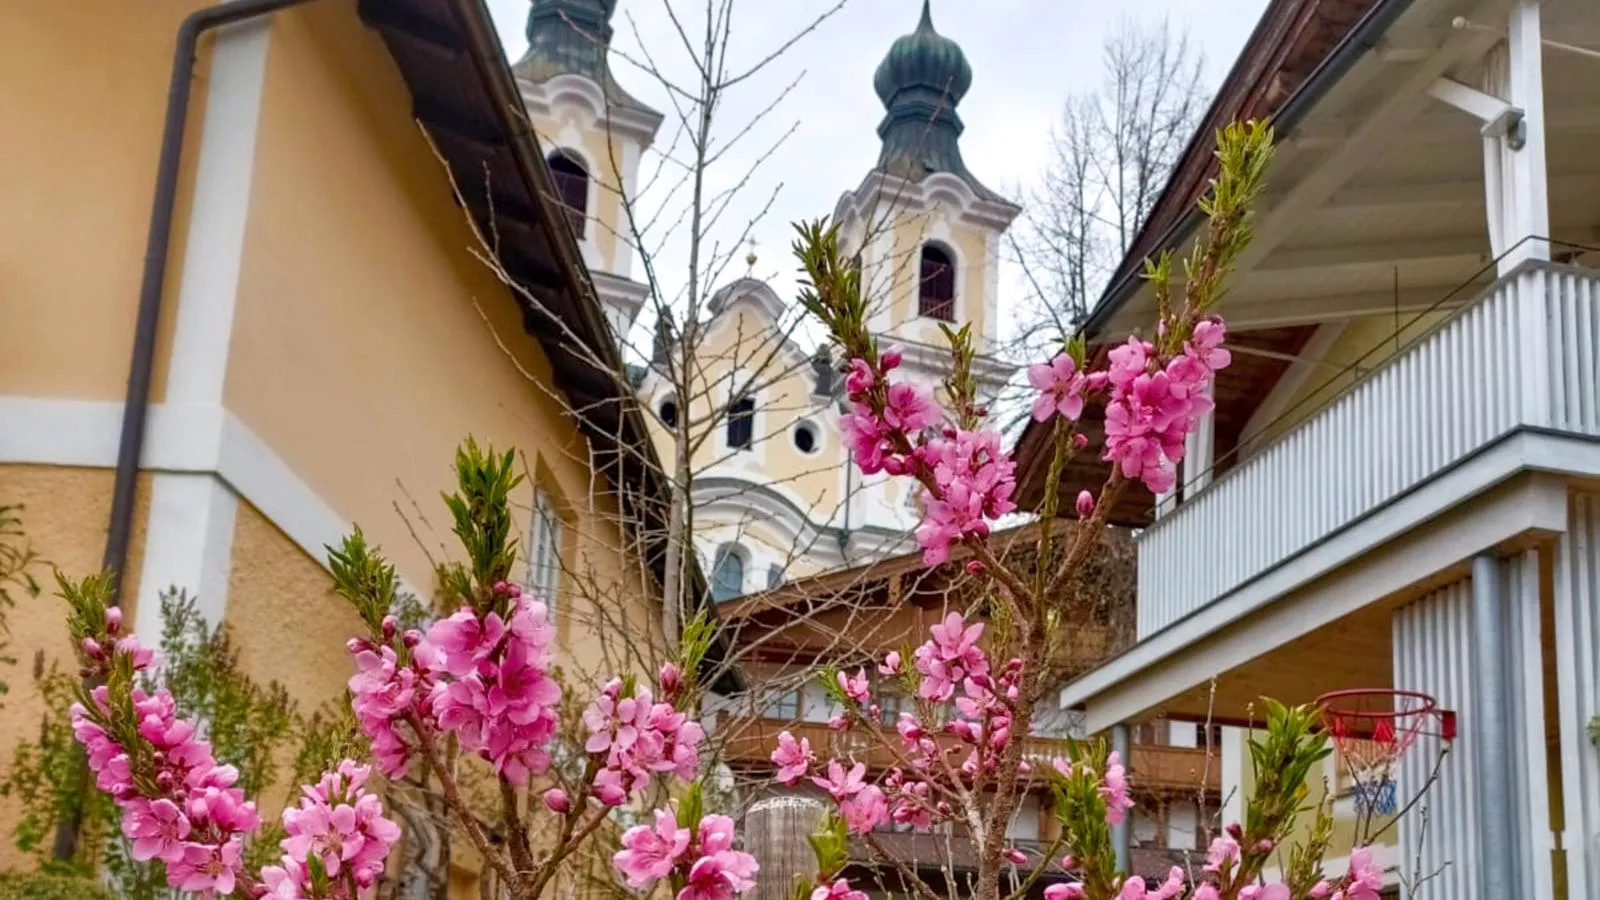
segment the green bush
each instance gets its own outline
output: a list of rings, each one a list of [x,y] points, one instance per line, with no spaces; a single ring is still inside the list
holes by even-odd
[[[115,900],[95,879],[57,875],[7,872],[0,874],[0,900]]]

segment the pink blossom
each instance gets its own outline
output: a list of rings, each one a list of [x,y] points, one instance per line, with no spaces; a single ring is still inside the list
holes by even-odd
[[[1027,857],[1025,853],[1016,847],[1007,847],[1002,852],[1002,856],[1008,861],[1016,865],[1024,865],[1027,861]]]
[[[989,665],[986,657],[977,643],[985,628],[981,622],[968,626],[960,613],[951,611],[941,623],[936,624],[930,629],[931,639],[918,647],[914,654],[916,667],[923,677],[919,693],[922,697],[940,702],[950,699],[957,684],[970,676],[987,674]]]
[[[866,834],[889,818],[888,808],[886,798],[881,789],[874,785],[866,785],[857,792],[840,800],[839,805],[840,812],[850,831],[859,834]]]
[[[858,669],[854,676],[848,676],[842,671],[836,674],[837,682],[840,688],[848,698],[860,704],[866,704],[870,698],[867,678],[863,669]]]
[[[903,348],[899,345],[890,345],[880,355],[879,361],[883,371],[887,372],[899,367],[903,360]]]
[[[1220,894],[1216,886],[1209,883],[1206,883],[1199,886],[1192,895],[1191,900],[1220,900]]]
[[[658,678],[658,684],[662,691],[664,699],[670,699],[676,695],[683,685],[683,677],[681,672],[675,664],[669,661],[662,666]]]
[[[883,663],[878,666],[878,671],[883,675],[890,677],[899,676],[902,663],[899,651],[889,651],[886,655]]]
[[[551,788],[544,793],[541,798],[544,806],[552,812],[561,815],[567,814],[572,809],[572,803],[566,792],[559,788]]]
[[[853,399],[857,399],[869,391],[876,382],[876,376],[867,360],[859,358],[854,358],[849,361],[845,384],[848,395]]]
[[[1039,393],[1032,406],[1032,417],[1038,421],[1044,421],[1057,413],[1074,422],[1081,417],[1084,405],[1083,393],[1086,386],[1086,379],[1071,356],[1063,352],[1047,363],[1036,364],[1028,368],[1028,376],[1031,386]]]
[[[148,803],[141,798],[130,803],[125,809],[122,830],[132,841],[131,856],[138,861],[159,859],[166,863],[180,861],[184,853],[184,841],[190,833],[190,822],[175,803],[165,797]]]
[[[481,619],[472,608],[463,606],[454,614],[433,624],[427,634],[427,641],[441,653],[444,671],[459,679],[469,674],[492,653],[505,631],[504,622],[498,614],[490,613]]]
[[[1075,511],[1080,519],[1086,519],[1094,512],[1095,506],[1095,500],[1093,494],[1087,490],[1082,490],[1077,496],[1075,504]]]
[[[858,762],[847,772],[838,760],[829,760],[826,777],[813,777],[812,781],[831,795],[837,800],[843,800],[862,791],[866,785],[863,780],[867,765]]]
[[[1240,889],[1238,893],[1239,900],[1291,900],[1291,891],[1285,884],[1275,883],[1260,885],[1248,885]]]
[[[167,863],[168,883],[182,891],[201,893],[208,897],[214,894],[230,894],[234,891],[237,879],[242,869],[242,840],[234,837],[219,846],[197,843],[186,844],[183,855],[178,859]]]
[[[1127,811],[1135,805],[1129,793],[1129,785],[1117,751],[1111,751],[1107,758],[1106,769],[1099,792],[1105,800],[1107,808],[1106,822],[1111,825],[1118,825],[1125,819]]]
[[[1170,869],[1167,879],[1160,885],[1154,888],[1147,888],[1145,880],[1137,876],[1129,877],[1117,895],[1118,900],[1170,900],[1181,892],[1185,884],[1183,870],[1179,867],[1175,866]]]
[[[918,458],[931,470],[936,488],[926,505],[924,521],[917,533],[918,543],[924,550],[924,564],[937,565],[947,560],[952,545],[964,537],[986,537],[990,530],[989,521],[1014,511],[1017,505],[1011,499],[1016,490],[1014,461],[1000,449],[1000,433],[990,430],[968,431],[961,430],[928,441],[917,450]]]
[[[668,875],[688,848],[691,836],[689,829],[678,827],[674,816],[669,812],[658,810],[655,814],[655,826],[634,826],[624,833],[621,842],[623,848],[613,856],[613,864],[631,887],[642,888]]]
[[[926,390],[910,383],[901,382],[890,385],[887,392],[883,418],[884,423],[890,428],[909,435],[919,432],[937,423],[940,415],[938,406]]]
[[[792,786],[805,776],[815,759],[808,739],[802,738],[797,741],[788,731],[782,731],[778,738],[778,745],[771,755],[772,762],[778,767],[776,777],[779,782],[788,786]]]
[[[1087,896],[1081,883],[1070,882],[1051,884],[1045,888],[1044,893],[1045,900],[1083,900]]]
[[[1203,868],[1204,872],[1226,876],[1240,860],[1241,849],[1237,841],[1231,836],[1223,835],[1214,838],[1208,850],[1205,864]]]
[[[853,889],[846,879],[840,878],[827,885],[818,886],[811,891],[810,900],[868,900],[868,896],[865,892]]]
[[[1231,363],[1231,354],[1222,345],[1226,336],[1225,324],[1220,317],[1210,317],[1197,322],[1194,327],[1187,347],[1189,354],[1198,358],[1208,369],[1215,371],[1228,367]]]
[[[373,887],[382,874],[389,852],[400,836],[399,825],[384,817],[379,796],[364,790],[372,769],[347,759],[341,762],[335,773],[326,773],[317,785],[304,787],[298,806],[286,808],[282,814],[286,838],[280,843],[286,854],[286,870],[306,868],[310,858],[315,855],[323,870],[333,877],[348,869],[353,881],[362,889]]]
[[[1377,900],[1383,887],[1383,875],[1381,867],[1377,865],[1373,858],[1373,850],[1369,847],[1361,847],[1350,854],[1349,869],[1343,890],[1333,894],[1334,900]]]

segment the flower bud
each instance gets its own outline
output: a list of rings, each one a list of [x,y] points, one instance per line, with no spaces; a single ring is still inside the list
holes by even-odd
[[[1008,861],[1016,865],[1022,865],[1026,864],[1027,860],[1026,854],[1018,848],[1012,847],[1006,847],[1002,853],[1003,857]]]
[[[413,649],[420,645],[423,638],[422,634],[415,629],[408,629],[402,636],[403,645],[408,649]]]
[[[1073,446],[1078,449],[1086,447],[1089,441],[1088,436],[1080,432],[1074,435],[1072,439]]]
[[[900,366],[903,361],[903,349],[897,345],[892,345],[884,351],[880,356],[880,365],[882,370],[886,372]]]
[[[1062,857],[1060,863],[1061,869],[1069,871],[1077,867],[1077,861],[1075,856],[1069,854]]]
[[[828,727],[834,731],[843,731],[847,729],[849,724],[847,717],[843,715],[836,715],[829,720]]]
[[[978,575],[986,570],[982,562],[978,560],[969,560],[966,564],[965,568],[969,574]]]
[[[113,636],[117,635],[123,622],[123,614],[121,609],[117,607],[110,607],[106,609],[105,618],[106,634]]]
[[[92,659],[98,659],[104,650],[99,643],[92,638],[84,638],[81,645],[83,653],[88,657]]]
[[[626,792],[617,784],[603,784],[594,786],[593,792],[596,798],[607,807],[619,807],[626,801]]]
[[[668,661],[661,667],[658,680],[664,695],[668,698],[675,696],[683,686],[683,676],[678,667],[673,662]]]
[[[382,620],[381,628],[383,636],[386,640],[392,640],[398,629],[398,622],[395,616],[389,615]]]
[[[559,788],[552,788],[543,794],[542,799],[545,807],[554,813],[561,815],[568,813],[572,807],[571,801],[565,791]]]
[[[888,676],[896,676],[900,674],[902,662],[900,653],[897,651],[891,651],[885,655],[884,661],[878,668],[881,674]]]
[[[1243,836],[1242,826],[1239,822],[1235,821],[1227,824],[1224,831],[1236,841],[1242,840]]]
[[[1262,838],[1256,845],[1257,850],[1262,853],[1270,853],[1276,845],[1272,839],[1268,838]]]
[[[353,655],[361,652],[366,649],[368,643],[365,639],[353,637],[346,641],[346,646],[347,652]]]
[[[1086,519],[1094,512],[1095,506],[1095,501],[1093,496],[1089,490],[1081,490],[1077,496],[1076,501],[1076,512],[1080,519]]]

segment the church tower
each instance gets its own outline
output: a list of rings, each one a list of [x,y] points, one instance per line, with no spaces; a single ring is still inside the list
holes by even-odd
[[[530,121],[546,153],[552,186],[567,213],[600,299],[619,339],[625,337],[648,293],[648,286],[632,278],[634,252],[623,197],[635,196],[640,157],[652,143],[663,116],[623,90],[612,77],[608,58],[616,0],[532,0],[526,26],[529,49],[513,67]]]
[[[931,386],[946,377],[950,357],[939,325],[970,323],[979,357],[973,367],[982,393],[991,400],[1010,376],[1012,367],[992,357],[999,338],[998,287],[999,241],[1021,208],[981,184],[963,162],[958,141],[964,127],[956,108],[970,87],[973,73],[959,45],[934,30],[929,2],[925,0],[916,30],[896,40],[875,72],[874,87],[887,111],[877,130],[882,142],[878,163],[857,188],[843,195],[834,212],[847,247],[860,254],[864,286],[874,301],[870,327],[885,340],[904,347],[906,374]]]

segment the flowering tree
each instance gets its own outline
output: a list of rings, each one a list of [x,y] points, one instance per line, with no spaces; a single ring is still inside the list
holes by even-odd
[[[521,479],[513,474],[513,453],[482,452],[470,439],[456,457],[460,491],[446,500],[467,561],[442,570],[443,590],[457,610],[423,628],[402,628],[394,612],[401,604],[395,570],[356,532],[330,552],[336,590],[355,606],[367,630],[347,644],[357,670],[350,682],[354,714],[371,747],[372,764],[342,759],[282,814],[281,859],[253,871],[246,864],[248,846],[263,825],[254,800],[244,794],[236,768],[218,762],[193,721],[179,717],[170,689],[140,685],[155,655],[124,630],[121,611],[109,605],[111,579],[103,575],[61,584],[85,674],[97,687],[84,691],[71,712],[75,737],[86,749],[97,787],[113,799],[135,860],[160,862],[172,888],[205,896],[238,894],[282,900],[372,898],[401,828],[386,816],[373,773],[395,780],[417,770],[438,786],[450,813],[513,900],[542,896],[562,864],[611,821],[617,808],[654,799],[666,778],[695,779],[703,731],[676,706],[690,701],[710,630],[701,619],[687,627],[679,660],[664,665],[652,683],[629,673],[605,683],[580,714],[586,742],[571,748],[558,739],[565,691],[551,655],[552,632],[545,604],[508,580],[517,553],[508,498]],[[655,812],[655,825],[628,830],[613,865],[632,884],[670,876],[689,898],[728,898],[754,886],[755,860],[734,848],[731,819],[703,813],[698,784],[692,784],[672,811]],[[498,818],[472,799],[470,787],[487,780],[498,797]]]
[[[1097,495],[1085,490],[1072,501],[1082,524],[1057,548],[1051,529],[1041,529],[1033,569],[1010,568],[989,545],[991,522],[1016,510],[1014,465],[974,395],[969,331],[946,329],[954,363],[940,402],[923,387],[897,377],[900,351],[881,347],[868,328],[859,270],[841,251],[836,230],[819,224],[800,227],[796,250],[808,279],[801,300],[827,327],[848,365],[845,433],[862,472],[915,479],[929,498],[917,537],[927,565],[943,563],[958,545],[968,552],[967,570],[987,582],[980,610],[995,629],[954,610],[913,653],[888,652],[877,669],[915,702],[892,729],[884,726],[865,671],[828,673],[824,685],[844,711],[831,727],[860,733],[896,764],[872,780],[863,761],[816,759],[808,743],[784,733],[771,757],[782,780],[792,785],[807,777],[835,800],[837,812],[815,839],[821,868],[811,900],[857,900],[861,895],[839,879],[847,834],[854,834],[898,872],[909,889],[931,900],[941,894],[878,843],[872,829],[886,822],[925,828],[952,822],[970,839],[977,870],[970,892],[981,900],[1019,897],[1057,866],[1049,900],[1168,900],[1190,890],[1186,873],[1176,867],[1159,886],[1117,872],[1110,831],[1132,807],[1123,763],[1100,742],[1080,742],[1045,771],[1033,771],[1022,752],[1036,710],[1062,681],[1074,624],[1064,618],[1119,491],[1135,479],[1157,494],[1172,488],[1188,434],[1212,407],[1211,376],[1230,363],[1222,320],[1210,312],[1232,263],[1250,237],[1250,210],[1271,155],[1271,131],[1261,124],[1237,124],[1219,133],[1219,173],[1201,204],[1210,224],[1187,259],[1181,297],[1175,297],[1168,254],[1146,265],[1159,310],[1154,339],[1134,336],[1108,352],[1104,369],[1091,369],[1081,338],[1027,373],[1036,395],[1032,415],[1053,428],[1054,449],[1040,515],[1058,515],[1060,474],[1086,440],[1077,423],[1089,399],[1104,400],[1108,479]],[[1376,900],[1370,856],[1358,852],[1346,874],[1323,878],[1324,808],[1309,844],[1295,847],[1278,883],[1264,884],[1260,878],[1304,806],[1310,767],[1330,752],[1315,726],[1316,710],[1272,705],[1266,737],[1251,746],[1259,778],[1246,818],[1214,843],[1192,900],[1286,900],[1308,898]],[[1061,835],[1041,858],[1008,844],[1005,832],[1031,781],[1049,785]]]

